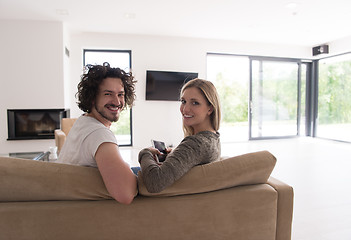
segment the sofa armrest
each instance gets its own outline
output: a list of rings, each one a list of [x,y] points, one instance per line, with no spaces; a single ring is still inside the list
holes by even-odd
[[[294,195],[292,187],[278,180],[271,176],[266,183],[272,186],[276,190],[278,194],[277,213],[276,239],[277,240],[290,240],[291,238],[292,219],[293,215],[293,199]]]
[[[62,130],[58,129],[57,128],[54,132],[55,138],[55,143],[57,147],[57,153],[59,154],[60,151],[66,139],[66,135]]]

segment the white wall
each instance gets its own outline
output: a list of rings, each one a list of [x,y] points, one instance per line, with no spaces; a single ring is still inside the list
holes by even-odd
[[[340,39],[339,39],[330,43],[329,46],[329,55],[334,55],[341,54],[346,52],[350,52],[351,50],[351,36],[347,37],[344,38]]]
[[[145,101],[145,86],[146,70],[194,71],[199,73],[200,78],[206,78],[206,53],[223,53],[297,58],[312,58],[312,47],[274,45],[231,41],[188,38],[92,33],[69,34],[65,29],[62,23],[54,22],[0,20],[1,37],[0,42],[0,63],[2,75],[0,79],[1,83],[0,92],[0,153],[32,151],[45,151],[54,144],[54,140],[7,141],[7,119],[6,110],[10,108],[71,108],[71,117],[78,117],[81,113],[76,104],[75,95],[82,71],[82,52],[84,48],[95,49],[132,50],[132,70],[138,81],[137,86],[137,100],[133,109],[133,140],[135,148],[141,148],[150,145],[150,139],[154,138],[166,141],[169,144],[178,144],[183,137],[181,126],[181,118],[179,112],[179,103],[175,102],[153,101]],[[349,37],[330,43],[330,55],[341,52],[345,49],[349,50]],[[65,45],[70,50],[70,57],[65,56],[64,51]]]
[[[64,108],[63,81],[63,28],[61,23],[57,22],[23,21],[0,20],[0,24],[1,35],[0,42],[0,63],[1,73],[0,82],[0,154],[10,152],[43,151],[54,145],[54,140],[41,140],[7,141],[7,109],[54,108]]]

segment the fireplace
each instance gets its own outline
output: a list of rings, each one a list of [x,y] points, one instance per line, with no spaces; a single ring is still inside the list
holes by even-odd
[[[70,113],[68,109],[7,109],[8,125],[8,140],[21,140],[44,139],[54,139],[54,129],[61,129],[61,118],[68,118]]]

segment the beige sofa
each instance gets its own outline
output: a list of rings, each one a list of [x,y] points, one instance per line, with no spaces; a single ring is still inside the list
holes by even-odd
[[[270,176],[276,162],[276,158],[267,151],[263,151],[224,159],[213,163],[195,167],[172,186],[158,194],[148,193],[139,177],[139,193],[130,205],[123,205],[110,198],[97,169],[93,168],[4,157],[0,158],[0,239],[33,239],[37,240],[44,239],[95,239],[182,239],[200,239],[286,240],[291,239],[292,210],[293,206],[293,188]]]

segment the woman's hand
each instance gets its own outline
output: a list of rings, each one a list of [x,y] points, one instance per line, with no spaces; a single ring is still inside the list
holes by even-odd
[[[166,150],[168,155],[170,152],[172,152],[173,149],[171,147],[167,147]]]
[[[158,155],[162,155],[162,154],[158,149],[151,147],[149,147],[149,150],[152,154],[154,159],[158,165],[163,165],[161,164],[163,163],[159,162]]]
[[[158,149],[151,147],[149,147],[150,152],[151,152],[154,157],[155,161],[156,160],[156,156],[161,154],[161,153]]]

